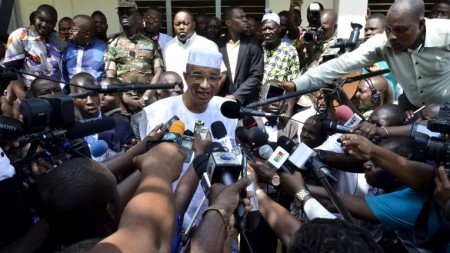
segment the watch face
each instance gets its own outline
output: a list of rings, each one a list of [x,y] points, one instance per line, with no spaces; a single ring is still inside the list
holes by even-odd
[[[280,178],[276,173],[272,178],[272,185],[275,186],[279,186],[280,184]]]

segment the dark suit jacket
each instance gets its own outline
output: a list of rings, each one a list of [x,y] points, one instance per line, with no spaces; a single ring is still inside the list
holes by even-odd
[[[240,40],[240,45],[234,80],[231,79],[230,64],[226,48],[226,44],[229,40],[229,36],[225,36],[219,39],[217,43],[220,51],[223,56],[223,60],[228,70],[227,73],[227,78],[219,94],[219,95],[224,96],[230,94],[234,95],[239,103],[245,105],[259,100],[259,88],[261,84],[263,76],[263,51],[258,41],[243,34]]]
[[[120,119],[114,118],[115,122],[115,127],[109,130],[99,133],[98,134],[98,139],[104,140],[108,144],[108,148],[116,152],[120,152],[123,148],[124,144],[130,145],[131,141],[135,136],[133,131],[129,123],[125,121]]]

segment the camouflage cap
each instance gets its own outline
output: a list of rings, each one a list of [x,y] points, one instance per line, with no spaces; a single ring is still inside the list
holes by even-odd
[[[117,8],[135,8],[137,9],[138,7],[136,3],[134,2],[136,1],[130,0],[122,0]]]

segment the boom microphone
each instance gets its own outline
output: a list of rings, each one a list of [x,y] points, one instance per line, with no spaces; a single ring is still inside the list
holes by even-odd
[[[127,91],[134,90],[143,90],[170,89],[174,89],[176,85],[174,84],[123,84],[121,85],[90,85],[82,86],[84,89],[101,93],[125,92]]]
[[[259,111],[244,107],[242,107],[236,102],[230,101],[226,101],[222,104],[221,108],[221,112],[225,117],[235,119],[233,118],[237,118],[245,116],[250,116],[269,117],[280,117],[280,115]]]
[[[96,118],[82,120],[76,123],[72,126],[67,128],[66,138],[70,140],[81,138],[94,134],[103,132],[111,129],[115,127],[115,122],[114,118],[106,117]]]

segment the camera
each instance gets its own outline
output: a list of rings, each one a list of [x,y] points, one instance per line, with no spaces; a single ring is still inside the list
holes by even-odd
[[[431,160],[438,162],[443,163],[446,169],[447,175],[450,175],[450,139],[447,138],[450,133],[450,103],[445,103],[440,105],[440,108],[438,118],[433,120],[429,120],[425,131],[415,124],[414,125],[411,132],[411,136],[415,141],[415,149],[411,158],[422,161]]]
[[[314,38],[316,38],[316,44],[320,46],[323,42],[324,36],[324,32],[321,25],[321,15],[320,17],[321,10],[319,4],[315,3],[313,3],[309,6],[310,12],[310,26],[304,34],[303,39],[303,43],[307,45],[312,43],[314,42]]]

